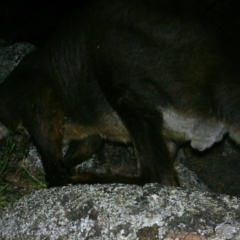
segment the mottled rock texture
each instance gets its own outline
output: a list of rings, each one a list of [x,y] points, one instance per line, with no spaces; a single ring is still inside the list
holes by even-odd
[[[167,240],[174,239],[213,239],[217,240],[226,239],[240,239],[240,200],[235,197],[206,193],[190,190],[184,190],[179,188],[163,187],[158,184],[152,184],[142,187],[131,185],[126,185],[114,184],[112,185],[88,185],[68,186],[61,188],[45,189],[39,191],[32,195],[26,196],[16,203],[0,213],[0,235],[1,239],[104,239],[127,239],[131,240],[138,239],[163,239]]]

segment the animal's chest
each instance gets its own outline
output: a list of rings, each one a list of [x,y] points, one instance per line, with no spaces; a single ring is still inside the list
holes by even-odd
[[[227,132],[227,128],[225,127],[223,123],[219,122],[215,119],[211,118],[212,119],[187,117],[173,110],[164,109],[162,110],[164,123],[163,124],[163,132],[165,136],[169,139],[179,141],[190,141],[192,147],[200,151],[202,151],[212,146],[216,142],[221,141],[223,135]]]

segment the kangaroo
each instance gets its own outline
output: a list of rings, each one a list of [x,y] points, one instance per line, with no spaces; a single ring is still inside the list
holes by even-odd
[[[49,187],[60,186],[70,183],[111,183],[116,182],[142,185],[146,183],[155,182],[175,186],[179,185],[178,177],[174,167],[175,146],[184,142],[189,142],[193,148],[203,151],[222,139],[223,135],[227,134],[238,143],[240,142],[240,111],[239,113],[240,93],[239,71],[235,61],[224,47],[226,43],[218,20],[210,6],[202,0],[92,0],[66,19],[43,47],[27,55],[0,86],[0,121],[6,126],[14,130],[21,126],[27,130],[41,157]],[[135,150],[138,168],[138,174],[134,176],[126,176],[118,174],[80,173],[73,172],[74,166],[91,156],[100,146],[103,140],[126,143],[132,142]],[[62,151],[62,143],[69,143],[69,147],[64,157]]]

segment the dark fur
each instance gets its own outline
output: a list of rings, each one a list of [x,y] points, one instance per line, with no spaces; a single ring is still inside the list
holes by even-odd
[[[0,87],[0,120],[6,125],[14,129],[18,127],[20,123],[27,129],[41,156],[49,186],[57,186],[69,183],[106,183],[117,182],[142,184],[150,182],[158,182],[170,185],[179,185],[168,143],[173,138],[163,133],[163,122],[161,109],[174,109],[188,117],[207,119],[212,118],[230,125],[239,126],[239,105],[240,101],[238,72],[234,67],[227,52],[223,51],[224,42],[214,13],[203,0],[96,0],[88,4],[82,9],[71,16],[48,42],[45,47],[28,55],[10,75]],[[124,142],[133,141],[138,162],[139,175],[134,177],[88,173],[75,174],[72,166],[86,159],[100,146],[102,139]],[[71,142],[65,157],[62,156],[62,143],[64,139]]]

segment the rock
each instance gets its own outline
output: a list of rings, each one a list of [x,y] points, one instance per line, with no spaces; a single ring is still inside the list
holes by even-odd
[[[0,46],[5,46],[0,48],[0,83],[2,83],[9,74],[19,63],[25,55],[36,49],[36,47],[31,44],[27,43],[16,43],[12,45],[8,46],[7,47],[7,43],[3,41],[0,42],[1,45]]]
[[[206,151],[201,153],[194,150],[187,145],[183,150],[184,154],[180,161],[183,165],[195,173],[202,182],[203,184],[207,185],[210,190],[216,193],[228,194],[234,196],[240,197],[240,154],[239,147],[232,141],[228,138],[225,139]]]
[[[148,239],[162,239],[166,240],[175,239],[211,239],[219,240],[230,239],[235,240],[240,239],[240,199],[224,195],[220,195],[170,187],[163,187],[158,184],[150,184],[143,187],[132,185],[111,184],[113,185],[86,185],[68,186],[60,188],[45,189],[38,191],[34,194],[26,196],[19,201],[0,213],[0,235],[1,239],[76,239],[125,239],[132,240],[139,239],[143,240]]]
[[[27,43],[16,43],[12,45],[11,45],[6,41],[0,39],[0,85],[10,73],[19,63],[25,55],[37,48],[31,44]],[[0,140],[7,136],[8,135],[8,131],[6,127],[0,122]]]
[[[38,171],[42,172],[44,171],[41,160],[40,156],[35,146],[32,145],[34,144],[30,144],[28,155],[27,157],[23,159],[23,165],[31,172],[38,172]]]
[[[0,121],[0,140],[1,140],[8,136],[8,130]]]

